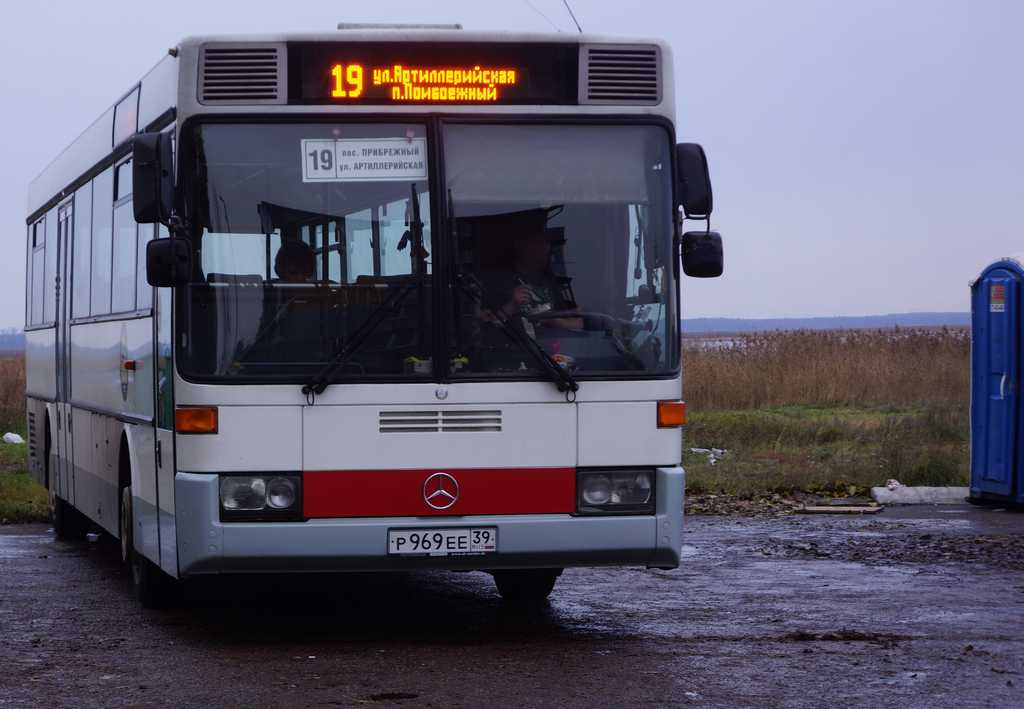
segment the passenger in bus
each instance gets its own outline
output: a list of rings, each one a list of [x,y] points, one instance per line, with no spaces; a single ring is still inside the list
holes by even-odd
[[[314,297],[312,285],[315,281],[316,263],[315,253],[308,244],[298,239],[284,239],[274,259],[274,269],[278,278],[276,283],[283,285],[310,285],[310,289],[274,288],[269,291],[261,321],[260,334],[256,339],[265,349],[265,354],[272,352],[275,360],[282,362],[301,362],[316,361],[320,359],[322,313],[319,301]]]
[[[552,269],[552,253],[551,242],[544,228],[532,228],[515,235],[512,241],[512,268],[498,275],[491,283],[490,292],[494,294],[502,313],[507,317],[522,317],[532,321],[538,326],[576,330],[583,330],[582,318],[573,317],[537,318],[547,312],[562,311],[579,311],[577,304],[570,300]],[[480,316],[486,321],[492,320],[494,316],[486,311]]]
[[[275,258],[275,271],[281,281],[287,283],[310,283],[315,280],[316,260],[312,247],[300,240],[293,241],[284,241],[281,245]]]

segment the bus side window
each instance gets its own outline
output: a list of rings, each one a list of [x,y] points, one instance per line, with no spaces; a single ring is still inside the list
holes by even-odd
[[[56,318],[56,290],[57,256],[58,249],[57,240],[58,222],[57,207],[49,211],[46,218],[45,241],[45,265],[44,270],[42,323],[53,323]]]
[[[346,229],[346,248],[348,283],[354,283],[359,275],[374,275],[372,218],[371,209],[365,209],[347,216],[345,221]]]
[[[137,290],[136,301],[136,308],[140,310],[152,308],[152,287],[148,284],[146,272],[146,250],[148,242],[154,238],[155,227],[147,224],[139,224],[138,229],[138,242],[136,254],[136,286]]]
[[[111,308],[112,312],[130,312],[136,309],[136,284],[135,273],[137,258],[138,225],[135,220],[131,198],[132,185],[131,180],[131,160],[118,164],[116,171],[113,234],[113,267],[112,284],[113,292]]]
[[[43,294],[45,251],[45,217],[32,224],[30,250],[30,274],[29,278],[30,286],[27,325],[37,325],[43,323]]]
[[[113,208],[113,169],[109,168],[97,176],[93,182],[93,202],[91,284],[91,301],[90,314],[94,316],[109,314],[111,303],[112,214]]]
[[[401,251],[398,247],[407,228],[405,224],[408,199],[402,199],[384,205],[381,210],[380,227],[381,273],[386,276],[395,275],[406,275],[412,272],[411,263],[409,255],[411,251],[407,243]]]
[[[32,253],[34,229],[34,224],[27,227],[26,260],[25,302],[25,327],[31,325],[31,306],[32,284]]]
[[[76,191],[74,199],[74,229],[72,267],[72,318],[87,317],[90,313],[91,248],[92,206],[92,181]]]

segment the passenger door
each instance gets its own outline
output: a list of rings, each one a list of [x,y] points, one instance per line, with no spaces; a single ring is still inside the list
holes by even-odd
[[[72,237],[73,203],[69,202],[58,210],[56,301],[55,361],[56,383],[56,429],[53,443],[56,453],[55,490],[57,495],[74,504],[74,475],[70,398],[70,292]]]
[[[1020,336],[1020,280],[1016,273],[1000,268],[991,271],[975,285],[973,297],[973,314],[974,320],[972,390],[972,486],[982,493],[1004,496],[1011,494],[1016,460],[1019,388]]]

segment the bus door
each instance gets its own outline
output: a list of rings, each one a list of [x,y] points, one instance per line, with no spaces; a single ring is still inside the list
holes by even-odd
[[[155,391],[156,461],[158,516],[160,548],[159,565],[166,572],[176,577],[178,573],[174,493],[174,479],[175,471],[174,454],[173,349],[172,309],[173,293],[171,288],[156,288],[155,292],[154,335]],[[168,237],[166,228],[160,225],[158,237]]]
[[[55,362],[56,382],[56,427],[52,443],[56,452],[55,489],[57,495],[74,504],[74,475],[70,397],[70,336],[71,292],[70,283],[73,217],[73,203],[69,202],[58,209],[58,222],[56,300]]]

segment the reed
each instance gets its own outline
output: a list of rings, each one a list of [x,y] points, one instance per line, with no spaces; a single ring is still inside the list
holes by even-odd
[[[965,403],[969,395],[970,330],[963,328],[914,329],[897,328],[886,330],[793,331],[729,335],[713,338],[685,338],[683,356],[684,395],[693,410],[731,410],[796,405],[902,405],[936,403]]]
[[[14,431],[24,434],[25,424],[25,361],[23,355],[0,356],[0,429],[0,435],[7,431]]]

